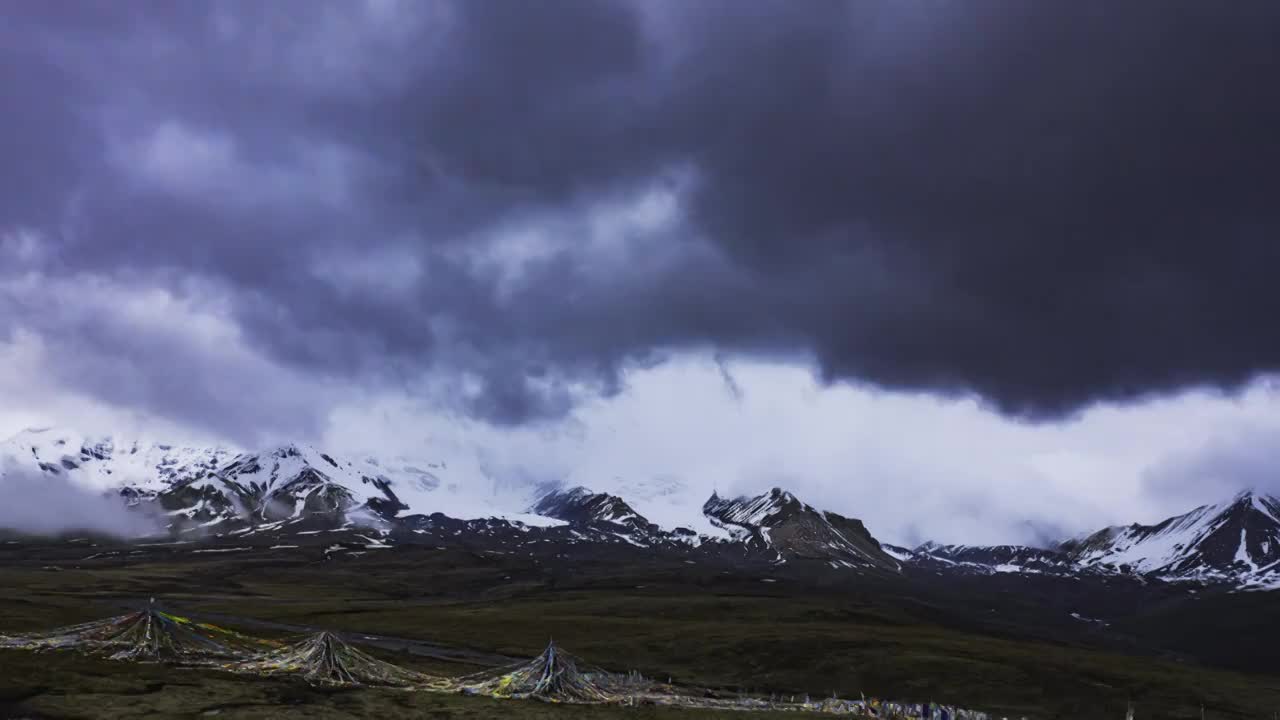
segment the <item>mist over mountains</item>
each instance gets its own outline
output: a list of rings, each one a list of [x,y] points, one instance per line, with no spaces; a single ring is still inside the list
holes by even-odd
[[[303,444],[289,444],[252,453],[86,437],[56,429],[24,432],[0,445],[0,482],[9,502],[0,525],[29,534],[62,534],[86,531],[125,537],[165,537],[185,541],[290,537],[327,532],[348,533],[384,548],[398,543],[479,542],[492,547],[546,543],[576,551],[593,546],[630,547],[720,561],[811,566],[836,572],[1014,574],[1072,577],[1133,576],[1176,582],[1224,584],[1245,589],[1280,587],[1280,500],[1252,490],[1153,525],[1118,526],[1035,545],[949,545],[928,541],[909,548],[882,542],[862,520],[815,507],[780,486],[756,496],[696,498],[696,491],[673,482],[633,486],[631,496],[560,484],[502,486],[475,482],[474,469],[440,462],[343,458]]]
[[[0,473],[0,527],[38,535],[55,535],[68,532],[88,532],[123,537],[139,537],[165,532],[165,522],[143,508],[129,507],[122,496],[90,490],[56,474],[21,468]]]

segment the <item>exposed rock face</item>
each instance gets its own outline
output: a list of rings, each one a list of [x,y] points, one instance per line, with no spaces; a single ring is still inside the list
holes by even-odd
[[[883,550],[859,520],[847,518],[835,513],[820,511],[798,500],[793,494],[775,487],[770,492],[754,497],[726,499],[714,494],[704,505],[703,512],[711,519],[732,532],[751,548],[775,554],[779,561],[798,559],[823,561],[836,567],[868,567],[897,572],[900,568],[899,562]]]

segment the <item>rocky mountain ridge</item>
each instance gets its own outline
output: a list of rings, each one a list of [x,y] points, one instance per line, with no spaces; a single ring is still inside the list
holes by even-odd
[[[253,453],[120,441],[53,431],[30,431],[0,445],[0,475],[16,470],[74,482],[101,492],[117,493],[136,509],[159,517],[167,534],[182,538],[270,536],[286,543],[287,537],[348,529],[379,547],[405,542],[474,543],[496,553],[537,544],[581,552],[588,548],[630,547],[689,556],[692,563],[707,555],[764,565],[796,565],[825,570],[898,574],[1043,575],[1082,579],[1123,575],[1165,582],[1219,583],[1245,589],[1280,588],[1280,500],[1260,493],[1242,493],[1228,502],[1201,507],[1154,525],[1109,528],[1049,548],[923,544],[909,549],[880,543],[859,520],[813,507],[780,487],[755,496],[725,498],[715,493],[689,515],[702,530],[654,523],[623,497],[582,487],[546,487],[526,498],[518,494],[487,505],[459,494],[469,478],[453,477],[448,464],[344,460],[305,445],[291,444]]]

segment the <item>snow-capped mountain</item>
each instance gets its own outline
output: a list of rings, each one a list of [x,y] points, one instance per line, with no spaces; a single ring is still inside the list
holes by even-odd
[[[204,527],[226,523],[265,523],[294,520],[324,520],[340,524],[352,519],[374,524],[378,519],[388,519],[408,508],[391,489],[392,481],[384,475],[365,472],[366,468],[349,463],[341,464],[330,456],[307,446],[288,445],[268,451],[238,455],[228,463],[210,472],[176,481],[155,497],[177,526],[182,518]]]
[[[895,572],[899,570],[899,561],[885,552],[860,521],[829,512],[817,510],[779,487],[756,497],[725,499],[714,493],[703,506],[703,514],[748,546],[775,554],[779,560],[802,559],[819,560],[836,567],[872,567]]]
[[[235,456],[236,450],[223,447],[186,447],[151,441],[87,435],[64,429],[27,429],[0,444],[0,477],[7,472],[25,472],[35,475],[43,474],[59,476],[89,490],[110,490],[127,489],[133,494],[153,495],[166,489],[176,482],[202,475],[217,469]]]
[[[800,501],[790,493],[778,488],[759,496],[725,499],[714,493],[702,506],[703,521],[720,532],[700,533],[688,527],[663,528],[642,515],[620,496],[579,487],[549,491],[532,506],[531,511],[566,521],[571,529],[622,538],[636,546],[696,548],[698,553],[778,565],[794,561],[818,562],[834,568],[896,573],[900,571],[899,563],[885,552],[859,521],[816,509]]]
[[[499,487],[469,458],[434,461],[344,459],[303,444],[290,444],[246,454],[226,447],[204,448],[182,447],[164,443],[89,436],[65,429],[26,430],[0,444],[0,477],[12,472],[60,478],[91,492],[120,493],[131,503],[150,510],[160,510],[173,530],[209,529],[210,533],[237,525],[279,522],[353,522],[376,524],[391,517],[443,512],[462,519],[500,517],[532,524],[555,524],[553,520],[523,512],[528,498],[517,489]]]
[[[707,492],[678,478],[658,476],[654,477],[613,478],[608,485],[608,492],[625,499],[628,505],[646,519],[668,532],[692,531],[695,535],[728,540],[733,539],[731,534],[703,513],[702,507],[707,497]]]
[[[221,447],[201,448],[49,430],[28,430],[0,444],[0,478],[11,472],[69,482],[89,491],[121,495],[129,504],[164,519],[169,532],[199,537],[305,534],[355,526],[384,538],[383,542],[480,544],[486,552],[512,552],[511,548],[635,548],[678,554],[692,561],[703,558],[883,573],[1021,574],[1079,578],[1126,575],[1165,581],[1193,581],[1253,589],[1280,588],[1280,499],[1252,491],[1151,525],[1114,526],[1049,548],[923,544],[911,550],[879,543],[860,521],[811,506],[779,487],[757,496],[725,498],[716,493],[700,504],[693,489],[674,479],[626,484],[627,492],[599,492],[584,486],[541,488],[493,479],[475,458],[455,457],[445,461],[348,459],[297,443],[247,453]]]
[[[712,528],[712,532],[699,532],[687,526],[664,527],[652,522],[621,496],[578,487],[548,491],[531,507],[531,511],[568,522],[573,527],[602,530],[630,539],[637,545],[685,544],[711,551],[754,557],[774,564],[797,560],[821,562],[835,568],[871,569],[896,573],[901,569],[898,561],[882,549],[860,521],[816,509],[779,487],[761,495],[726,499],[715,493],[701,506],[702,523],[688,523]]]
[[[1206,505],[1155,524],[1111,527],[1043,549],[1023,546],[982,546],[923,544],[911,550],[886,546],[886,550],[903,560],[907,566],[936,572],[957,572],[975,574],[1013,573],[1079,577],[1099,575],[1128,575],[1170,582],[1205,582],[1247,589],[1280,589],[1280,499],[1248,490],[1223,503]]]
[[[584,487],[580,486],[565,490],[552,490],[541,497],[529,510],[534,513],[567,522],[572,525],[605,526],[638,541],[650,541],[665,535],[660,528],[637,512],[620,496],[594,492]],[[680,535],[693,535],[692,530]]]
[[[1225,580],[1244,585],[1273,585],[1280,582],[1280,499],[1246,490],[1225,503],[1202,506],[1152,526],[1137,525],[1106,528],[1084,538],[1063,543],[1061,550],[1069,554],[1075,562],[1084,567],[1107,566],[1124,571],[1153,575],[1168,579],[1205,580]]]
[[[626,497],[577,486],[542,491],[500,484],[466,461],[350,460],[297,443],[250,453],[86,438],[71,432],[26,432],[0,446],[5,466],[65,478],[100,492],[119,492],[137,506],[161,513],[171,532],[216,536],[229,533],[289,533],[356,524],[385,531],[454,539],[470,534],[487,538],[572,544],[614,544],[726,555],[760,562],[816,561],[837,568],[899,572],[899,565],[858,521],[816,509],[779,488],[757,497],[693,499],[693,490],[672,479],[630,485],[644,510],[657,513],[662,522],[654,522]]]
[[[581,485],[567,490],[553,490],[543,495],[531,509],[532,512],[570,522],[607,522],[630,525],[639,522],[643,522],[643,518],[620,497],[604,493],[595,493]]]

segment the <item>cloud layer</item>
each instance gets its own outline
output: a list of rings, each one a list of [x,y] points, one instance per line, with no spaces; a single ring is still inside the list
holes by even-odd
[[[730,368],[773,366],[777,397],[812,365],[836,397],[905,393],[856,411],[877,413],[875,424],[914,430],[936,415],[1009,445],[1019,464],[1050,451],[1042,440],[1131,407],[1154,408],[1146,423],[1195,397],[1214,408],[1280,364],[1280,336],[1267,331],[1280,304],[1277,183],[1280,96],[1273,92],[1280,8],[1266,1],[1129,3],[773,2],[570,0],[525,8],[484,0],[314,1],[307,11],[243,0],[201,3],[14,4],[0,30],[0,85],[8,106],[0,153],[10,184],[0,196],[0,417],[147,423],[254,445],[273,438],[342,438],[390,398],[499,442],[577,432],[600,440],[598,406],[632,409],[638,393],[661,415],[700,390],[679,380],[681,363],[716,357],[704,381],[746,413],[767,381],[746,382]],[[1264,474],[1271,430],[1245,395],[1238,436],[1158,439],[1125,427],[1147,459],[1123,462],[1126,487],[1200,499],[1205,489]],[[852,419],[810,407],[787,415],[804,436],[776,449],[777,473],[835,474],[850,461],[887,490],[910,475],[947,488],[943,466],[921,467],[903,451],[866,449],[828,464],[796,462]],[[688,411],[690,450],[653,455],[692,475],[703,454],[731,453],[748,433],[715,439],[721,401]],[[1080,477],[1042,497],[1106,498],[1093,476],[1117,477],[1097,455],[1064,454]],[[964,486],[1013,477],[1023,489],[1040,481],[991,456]],[[634,439],[609,460],[626,466],[652,450]],[[744,463],[707,472],[751,485]],[[967,446],[947,442],[934,451],[954,465]],[[766,446],[781,428],[749,425]]]
[[[16,471],[5,472],[0,467],[0,529],[13,530],[36,535],[54,535],[91,532],[126,538],[135,538],[158,532],[162,529],[151,517],[141,512],[129,510],[118,496],[108,496],[81,488],[59,476],[31,475]]]
[[[473,415],[508,425],[565,413],[584,396],[618,391],[620,368],[653,363],[674,349],[711,345],[727,353],[813,356],[828,379],[978,396],[1007,414],[1056,417],[1099,400],[1123,401],[1197,385],[1233,387],[1277,366],[1280,344],[1258,326],[1279,303],[1274,192],[1280,102],[1269,92],[1280,13],[1272,3],[1136,3],[1104,8],[1068,3],[792,3],[564,2],[532,10],[493,2],[364,2],[322,3],[305,15],[257,3],[13,7],[3,32],[3,83],[16,111],[0,140],[0,155],[19,185],[0,199],[5,274],[27,273],[32,294],[52,283],[115,282],[169,294],[179,302],[212,302],[259,359],[307,376],[383,388],[442,374],[471,378],[453,402]],[[162,372],[170,359],[126,340],[123,327],[85,334],[72,318],[31,316],[32,297],[10,282],[0,305],[0,333],[21,327],[88,356]],[[281,414],[308,421],[281,392],[259,421],[218,402],[203,410],[212,427],[291,431]],[[189,368],[196,387],[246,375],[232,352]],[[127,399],[169,415],[167,395],[143,387]]]

